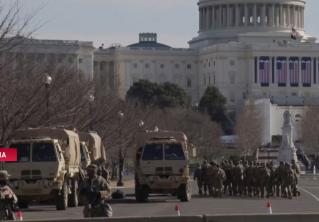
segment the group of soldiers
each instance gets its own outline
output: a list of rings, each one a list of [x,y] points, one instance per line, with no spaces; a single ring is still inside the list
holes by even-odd
[[[199,195],[207,195],[215,197],[221,197],[224,195],[244,197],[242,196],[263,198],[266,197],[280,197],[292,199],[293,196],[298,196],[301,194],[298,190],[298,179],[300,175],[300,169],[297,163],[293,159],[290,163],[281,161],[278,167],[274,167],[273,162],[265,163],[259,163],[255,161],[244,161],[240,160],[238,161],[224,160],[219,164],[214,161],[209,163],[205,160],[203,164],[198,166],[194,173],[194,178],[197,182],[199,193]]]

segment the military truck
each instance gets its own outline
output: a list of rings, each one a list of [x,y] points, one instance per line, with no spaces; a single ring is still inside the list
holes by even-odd
[[[190,181],[188,160],[187,137],[183,132],[169,131],[159,131],[151,131],[139,132],[136,138],[135,159],[135,197],[138,202],[144,202],[148,200],[149,194],[154,193],[159,193],[176,195],[182,202],[184,202],[191,200]]]
[[[13,138],[9,143],[9,148],[16,148],[18,157],[17,162],[10,163],[6,163],[6,170],[11,174],[10,181],[11,185],[19,200],[19,207],[26,208],[31,201],[55,201],[57,210],[65,210],[68,206],[73,207],[78,206],[78,190],[80,158],[80,143],[78,134],[75,131],[58,128],[29,128],[24,130],[19,130],[14,133]]]
[[[87,133],[83,132],[79,133],[80,139],[81,142],[85,142],[86,146],[87,145],[89,153],[90,153],[90,158],[92,162],[96,160],[101,158],[104,160],[106,160],[106,156],[105,149],[103,145],[101,137],[96,133],[98,132],[91,131]]]

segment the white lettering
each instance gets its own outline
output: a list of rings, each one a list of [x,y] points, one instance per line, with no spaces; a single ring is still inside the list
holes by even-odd
[[[0,158],[6,158],[6,153],[4,152],[0,152]]]

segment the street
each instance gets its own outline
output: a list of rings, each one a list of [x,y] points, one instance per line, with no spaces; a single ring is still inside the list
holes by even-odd
[[[200,197],[195,194],[196,192],[195,184],[193,184],[193,197],[191,201],[183,204],[174,197],[158,195],[151,197],[149,203],[136,203],[133,194],[133,188],[124,189],[128,196],[122,200],[114,200],[110,202],[113,209],[113,217],[131,217],[154,216],[176,216],[175,207],[178,203],[181,211],[181,215],[185,215],[189,216],[193,215],[214,214],[265,214],[267,211],[267,199],[247,198],[239,198],[225,197],[221,199],[206,197]],[[312,213],[319,212],[319,178],[309,175],[301,177],[300,186],[301,196],[291,200],[276,198],[270,198],[273,213]],[[74,208],[70,208],[65,211],[56,211],[54,206],[32,206],[24,212],[24,219],[55,218],[66,218],[68,219],[83,218],[82,213],[82,207]]]

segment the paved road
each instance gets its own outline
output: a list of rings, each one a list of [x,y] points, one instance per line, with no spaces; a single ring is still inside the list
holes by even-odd
[[[218,199],[205,197],[201,197],[194,195],[190,203],[180,203],[175,197],[167,196],[155,196],[150,198],[150,202],[146,203],[136,203],[134,197],[130,196],[123,200],[119,201],[113,201],[112,204],[113,212],[115,217],[138,216],[171,216],[176,215],[175,208],[177,203],[180,207],[182,215],[222,214],[262,214],[267,212],[266,203],[267,205],[267,199],[243,198],[231,198],[227,197],[222,199]],[[273,198],[271,199],[272,208],[274,213],[308,213],[319,212],[319,178],[313,178],[312,176],[308,176],[300,180],[301,196],[292,200]],[[31,206],[31,208],[24,212],[24,219],[51,218],[82,218],[82,208],[70,208],[65,211],[56,211],[53,206]],[[128,189],[127,192],[131,193],[133,189]],[[195,187],[193,187],[194,191],[195,194]]]

